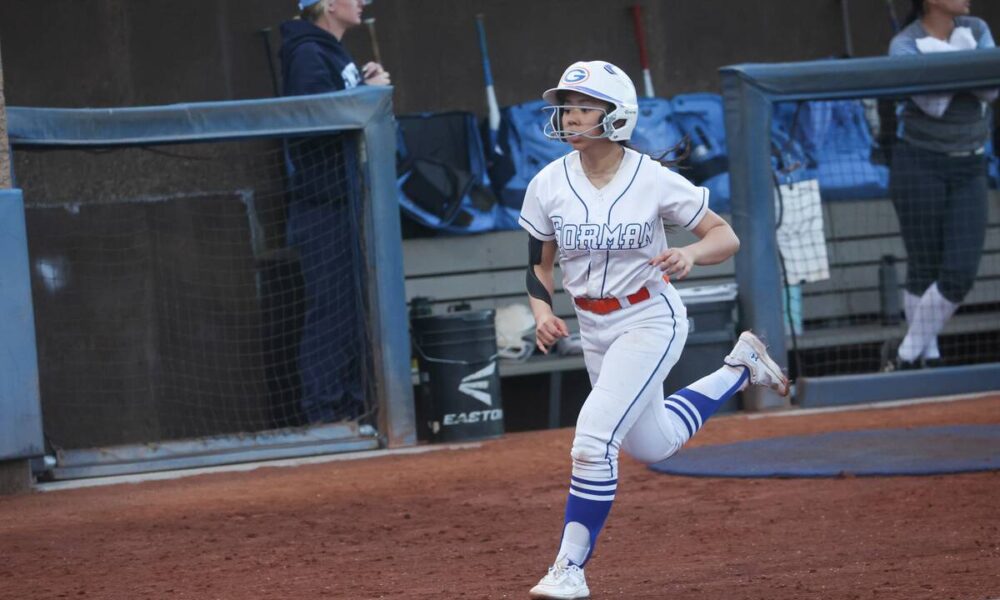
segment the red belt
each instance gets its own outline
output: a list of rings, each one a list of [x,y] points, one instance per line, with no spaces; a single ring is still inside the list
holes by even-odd
[[[612,297],[595,299],[583,297],[574,298],[574,302],[580,309],[602,315],[608,314],[623,308],[621,303],[618,298]],[[630,305],[634,305],[650,298],[652,295],[648,287],[643,287],[638,291],[625,297]],[[663,278],[665,282],[669,283],[669,275]]]

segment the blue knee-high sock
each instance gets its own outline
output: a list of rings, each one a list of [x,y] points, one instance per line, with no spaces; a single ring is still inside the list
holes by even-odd
[[[678,416],[686,428],[689,440],[717,410],[720,406],[740,389],[749,377],[749,369],[742,367],[742,372],[738,376],[725,367],[674,393],[665,402],[665,408]]]
[[[563,535],[558,558],[566,558],[570,563],[583,567],[593,553],[598,535],[603,527],[612,505],[617,487],[617,479],[603,480],[584,479],[574,475],[571,479],[571,484],[566,506]]]

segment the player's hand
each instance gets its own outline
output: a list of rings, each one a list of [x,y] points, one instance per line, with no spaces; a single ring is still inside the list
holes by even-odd
[[[559,338],[568,337],[570,334],[565,322],[554,315],[539,320],[536,325],[536,345],[543,354],[548,354],[549,349],[556,343]]]
[[[690,272],[694,264],[694,259],[690,250],[686,248],[683,247],[679,248],[671,248],[649,261],[649,264],[656,266],[666,273],[672,279],[680,280],[685,278]]]
[[[363,79],[367,85],[390,85],[391,81],[389,72],[385,71],[383,67],[379,64],[374,62],[367,62],[362,68]]]

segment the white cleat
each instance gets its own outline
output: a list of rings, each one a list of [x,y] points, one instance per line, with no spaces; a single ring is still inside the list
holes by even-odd
[[[539,583],[530,590],[530,597],[537,600],[541,599],[548,600],[568,600],[585,599],[590,597],[589,589],[586,583],[583,569],[578,566],[569,564],[566,559],[562,559],[549,568],[547,575],[542,578]]]
[[[750,377],[750,382],[755,385],[762,385],[770,388],[782,396],[787,396],[789,389],[789,382],[779,366],[769,357],[765,344],[750,331],[744,331],[731,352],[724,360],[725,364],[735,367],[744,366],[748,368]]]

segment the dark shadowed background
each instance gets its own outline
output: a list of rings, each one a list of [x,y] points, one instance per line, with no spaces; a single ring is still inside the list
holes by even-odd
[[[265,97],[272,91],[260,29],[271,27],[274,52],[279,48],[278,24],[295,12],[295,0],[173,0],[164,3],[129,0],[52,0],[42,5],[30,0],[4,0],[0,5],[0,30],[8,104],[21,106],[106,107]],[[383,60],[396,85],[395,102],[399,113],[460,109],[484,112],[483,82],[473,16],[484,13],[499,101],[503,106],[536,98],[571,61],[602,58],[623,67],[638,81],[640,70],[627,0],[376,0],[365,15],[375,17]],[[718,89],[717,69],[726,64],[819,59],[841,55],[846,51],[840,0],[643,0],[652,72],[658,96]],[[849,0],[850,26],[855,56],[884,54],[891,36],[888,13],[882,0]],[[373,55],[364,27],[347,32],[345,42],[360,63]],[[1000,22],[1000,2],[974,1],[972,11],[996,28]],[[906,17],[909,1],[896,0],[899,19]]]

